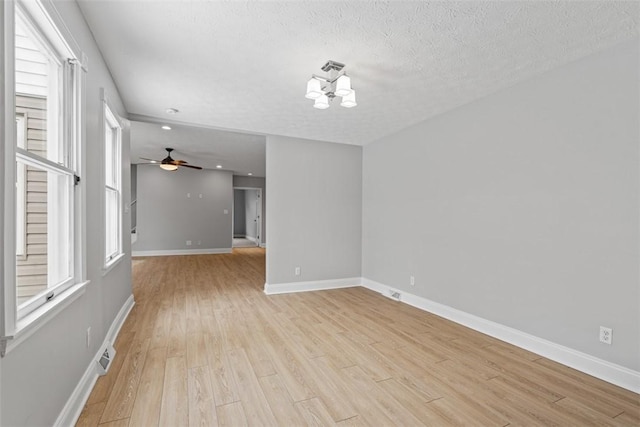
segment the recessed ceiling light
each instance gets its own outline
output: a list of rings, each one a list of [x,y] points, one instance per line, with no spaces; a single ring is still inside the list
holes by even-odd
[[[167,110],[166,108],[166,113],[169,114],[175,114],[179,112],[179,110],[174,108],[168,108]]]
[[[253,175],[250,171],[248,174],[248,176],[252,176]]]
[[[222,167],[222,165],[217,165],[216,168],[221,169]]]
[[[173,129],[171,127],[167,125],[163,125],[161,128],[165,130],[169,130]]]

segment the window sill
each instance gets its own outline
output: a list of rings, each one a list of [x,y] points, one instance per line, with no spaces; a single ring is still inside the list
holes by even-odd
[[[89,280],[81,283],[74,285],[50,301],[46,303],[18,321],[16,325],[16,330],[13,335],[0,338],[0,356],[3,357],[26,340],[44,325],[51,321],[54,317],[85,293]]]
[[[104,276],[108,274],[124,257],[126,255],[123,253],[121,253],[111,260],[106,264],[105,265],[102,270],[102,276]]]

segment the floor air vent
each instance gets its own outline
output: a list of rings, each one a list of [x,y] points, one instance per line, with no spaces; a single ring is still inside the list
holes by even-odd
[[[115,356],[116,352],[113,346],[109,342],[104,349],[100,357],[97,361],[98,367],[98,375],[105,375],[109,369],[113,360]]]

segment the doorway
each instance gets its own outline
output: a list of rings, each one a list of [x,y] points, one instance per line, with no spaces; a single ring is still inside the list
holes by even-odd
[[[262,227],[262,188],[234,187],[234,194],[232,230],[233,236],[232,247],[255,247],[261,245]]]

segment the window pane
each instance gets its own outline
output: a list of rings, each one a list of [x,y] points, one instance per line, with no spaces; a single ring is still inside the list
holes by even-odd
[[[106,205],[106,223],[105,248],[106,260],[108,261],[118,253],[119,226],[119,196],[117,191],[116,191],[107,187],[106,192],[105,207]]]
[[[16,256],[23,257],[26,255],[26,168],[24,164],[20,163],[16,163],[16,252]],[[16,116],[16,131],[17,139],[16,143],[18,147],[24,148],[26,145],[26,119],[24,113]]]
[[[108,121],[105,124],[105,184],[111,187],[115,187],[115,176],[113,168],[114,166],[114,147],[113,143],[114,135],[113,129],[108,125]]]
[[[25,113],[29,115],[26,146],[21,147],[32,153],[58,163],[63,163],[60,134],[61,130],[61,97],[60,93],[62,72],[61,62],[55,56],[52,49],[46,46],[42,39],[36,36],[32,26],[18,13],[16,17],[15,52],[16,57],[15,70],[16,108],[18,113]]]
[[[73,182],[70,176],[31,165],[18,159],[17,164],[26,171],[26,207],[26,242],[25,255],[17,258],[16,262],[17,302],[19,306],[34,297],[68,280],[72,274],[71,249],[71,214],[70,205]]]

